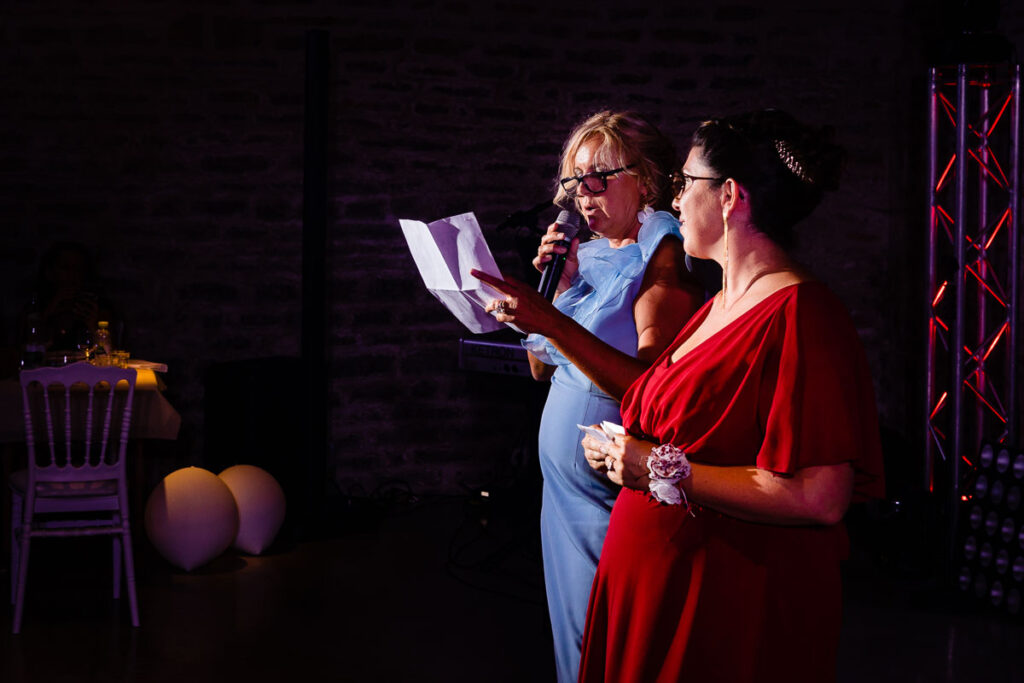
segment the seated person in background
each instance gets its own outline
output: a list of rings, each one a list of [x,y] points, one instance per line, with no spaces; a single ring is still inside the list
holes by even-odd
[[[116,346],[120,341],[120,323],[116,318],[111,305],[101,294],[91,255],[83,244],[72,242],[57,242],[44,252],[40,260],[34,299],[23,316],[20,332],[19,347],[23,346],[26,333],[26,319],[34,305],[40,319],[39,332],[48,350],[59,351],[83,350],[91,345],[92,337],[100,320],[108,321]]]

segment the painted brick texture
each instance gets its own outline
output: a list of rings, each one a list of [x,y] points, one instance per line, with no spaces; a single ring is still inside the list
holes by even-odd
[[[523,277],[535,237],[494,227],[508,215],[551,197],[556,156],[571,125],[597,108],[636,108],[652,116],[683,148],[695,124],[705,116],[773,105],[835,128],[851,154],[842,189],[828,198],[803,229],[799,256],[848,303],[868,349],[885,427],[913,441],[919,419],[924,191],[925,38],[935,24],[915,2],[825,3],[815,2],[631,5],[598,0],[556,11],[551,3],[385,2],[108,2],[92,3],[7,1],[0,12],[0,193],[0,311],[9,345],[17,312],[28,298],[36,258],[55,239],[80,239],[95,250],[111,296],[127,319],[124,344],[134,355],[168,363],[168,394],[185,419],[173,466],[202,462],[203,373],[216,362],[299,353],[300,326],[304,32],[329,30],[331,56],[329,286],[331,473],[342,491],[366,490],[396,479],[423,493],[457,493],[488,484],[529,447],[544,389],[526,380],[460,371],[456,341],[467,333],[423,288],[398,228],[397,218],[433,219],[474,210],[504,272]],[[1015,31],[1022,19],[1014,13],[1005,20]]]

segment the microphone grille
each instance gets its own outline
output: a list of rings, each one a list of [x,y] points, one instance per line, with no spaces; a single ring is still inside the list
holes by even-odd
[[[562,231],[565,235],[566,241],[571,241],[576,235],[580,227],[580,214],[566,210],[562,210],[557,216],[556,223],[562,227]]]

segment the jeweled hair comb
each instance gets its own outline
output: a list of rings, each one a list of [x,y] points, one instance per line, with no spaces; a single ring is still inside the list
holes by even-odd
[[[803,165],[785,141],[780,139],[775,139],[774,145],[780,159],[793,174],[802,181],[809,184],[814,184],[814,181],[807,172]]]

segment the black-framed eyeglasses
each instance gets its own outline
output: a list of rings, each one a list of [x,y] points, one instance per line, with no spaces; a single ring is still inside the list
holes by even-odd
[[[673,197],[678,197],[681,193],[686,191],[690,187],[694,181],[701,180],[709,180],[718,182],[723,180],[723,178],[717,177],[703,177],[695,176],[679,171],[671,174],[670,178]]]
[[[634,168],[635,164],[630,165],[607,171],[597,171],[577,176],[573,176],[560,179],[560,184],[568,196],[575,196],[579,189],[581,183],[591,194],[598,194],[607,190],[608,178],[612,177],[628,169]]]

